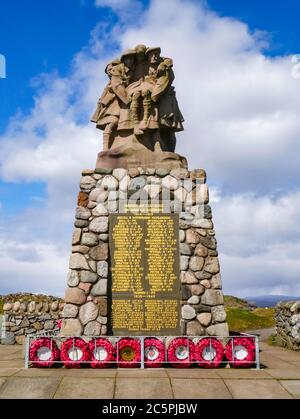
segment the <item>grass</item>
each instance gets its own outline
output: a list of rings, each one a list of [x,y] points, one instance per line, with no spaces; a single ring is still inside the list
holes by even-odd
[[[272,334],[272,335],[268,337],[267,342],[270,346],[279,346],[281,345],[278,345],[278,344],[276,336]]]
[[[240,332],[257,329],[270,328],[275,326],[275,322],[274,309],[270,308],[265,309],[263,308],[259,308],[251,309],[231,307],[226,308],[227,315],[227,319],[230,330]]]
[[[250,307],[248,302],[247,301],[240,298],[229,295],[224,295],[224,303],[226,308],[245,308],[249,309]]]

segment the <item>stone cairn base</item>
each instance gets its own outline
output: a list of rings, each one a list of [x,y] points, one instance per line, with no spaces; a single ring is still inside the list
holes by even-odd
[[[293,350],[300,351],[300,301],[296,302],[280,302],[276,307],[276,336],[278,342],[284,347]]]
[[[175,169],[171,171],[164,169],[103,169],[87,170],[82,172],[72,243],[72,253],[70,260],[64,308],[62,314],[63,319],[61,334],[65,336],[95,336],[112,334],[109,301],[110,252],[108,240],[109,222],[109,214],[123,213],[129,197],[148,204],[170,202],[169,213],[179,213],[181,304],[181,335],[196,336],[207,335],[228,336],[228,327],[226,321],[217,248],[208,191],[206,183],[206,174],[204,170]],[[169,201],[165,199],[169,192]]]

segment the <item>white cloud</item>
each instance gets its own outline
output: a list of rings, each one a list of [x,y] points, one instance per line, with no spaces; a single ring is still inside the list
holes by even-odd
[[[178,135],[178,148],[181,153],[187,156],[191,167],[206,167],[209,177],[229,188],[240,191],[247,190],[271,191],[275,188],[283,188],[291,185],[300,174],[299,140],[300,126],[298,111],[300,104],[300,83],[291,76],[291,62],[290,57],[271,58],[264,55],[267,39],[262,33],[251,34],[245,24],[232,19],[222,18],[192,2],[183,2],[179,0],[153,1],[144,21],[144,26],[128,30],[123,37],[123,48],[135,45],[137,40],[152,45],[161,45],[163,54],[174,58],[175,84],[181,108],[186,120],[184,133]]]
[[[68,182],[71,176],[78,174],[79,167],[91,167],[94,163],[96,154],[99,149],[101,136],[93,127],[86,124],[82,125],[77,122],[78,115],[82,110],[82,103],[88,100],[88,92],[82,96],[82,102],[72,103],[74,94],[82,89],[85,82],[76,69],[70,79],[62,79],[57,76],[41,77],[40,83],[47,83],[48,87],[46,91],[42,88],[36,94],[34,107],[28,116],[18,115],[12,121],[5,136],[0,141],[2,177],[6,180],[44,181],[49,182],[65,178],[63,182]],[[87,113],[88,106],[83,112]]]
[[[99,7],[108,7],[116,11],[117,12],[126,8],[130,8],[134,6],[136,6],[136,4],[141,4],[141,2],[137,0],[95,0],[95,5]]]
[[[112,27],[110,32],[100,24],[94,31],[90,45],[76,57],[69,79],[63,79],[55,75],[42,79],[44,87],[46,83],[51,86],[37,95],[36,106],[29,118],[17,118],[1,144],[2,175],[8,179],[23,178],[26,170],[28,179],[60,174],[64,165],[66,170],[77,170],[78,164],[91,165],[99,147],[100,135],[91,124],[86,123],[106,82],[103,70],[110,57],[104,57],[108,38],[115,44],[119,42],[122,50],[141,42],[151,45],[161,45],[163,53],[174,58],[176,79],[175,84],[180,106],[185,117],[185,132],[178,134],[178,150],[189,158],[190,167],[205,167],[210,180],[233,191],[256,191],[267,192],[292,186],[299,175],[300,159],[299,147],[300,122],[297,114],[300,104],[299,81],[292,78],[290,57],[271,58],[264,55],[263,49],[266,45],[266,37],[261,33],[251,34],[245,24],[229,18],[222,18],[196,3],[179,0],[153,1],[143,16],[143,25],[126,28],[122,34]],[[29,154],[36,162],[35,167],[24,165],[23,156]],[[37,132],[42,128],[47,132],[41,139]],[[116,11],[120,2],[111,5]],[[64,153],[73,148],[67,159]],[[80,115],[81,124],[77,122]]]
[[[1,275],[1,293],[29,291],[35,293],[42,293],[60,296],[64,293],[67,272],[69,255],[56,248],[55,244],[47,245],[41,242],[29,242],[23,243],[2,241],[0,238],[0,253]]]
[[[118,15],[119,19],[127,23],[134,21],[137,16],[141,13],[143,9],[143,3],[139,0],[95,0],[95,6],[105,8],[103,7],[109,8]]]
[[[217,203],[212,204],[218,233],[223,239],[221,244],[222,248],[227,254],[235,255],[255,255],[267,252],[274,246],[282,245],[286,242],[296,244],[300,239],[300,226],[299,222],[300,204],[300,191],[276,198],[268,197],[257,197],[252,194],[244,195],[222,196]],[[283,253],[284,258],[287,255]]]
[[[35,82],[35,105],[29,115],[17,114],[0,140],[0,175],[4,180],[21,182],[42,181],[47,185],[48,198],[43,210],[28,210],[15,220],[8,222],[8,213],[0,222],[3,243],[23,243],[23,260],[13,257],[8,250],[0,256],[1,274],[1,288],[6,289],[11,282],[22,289],[39,289],[41,277],[45,288],[63,290],[80,170],[94,166],[97,152],[101,149],[101,134],[87,121],[106,82],[104,72],[105,64],[123,49],[142,43],[162,46],[162,54],[174,58],[175,85],[180,106],[186,120],[184,133],[178,134],[178,151],[187,157],[191,168],[203,167],[207,170],[216,224],[216,231],[220,249],[225,290],[244,290],[246,294],[280,290],[290,292],[294,286],[298,265],[294,255],[299,255],[299,220],[300,200],[296,182],[300,174],[300,123],[298,113],[300,104],[299,81],[291,76],[292,66],[290,57],[271,58],[266,55],[269,39],[265,33],[258,31],[251,33],[245,24],[233,19],[217,16],[200,2],[177,0],[152,0],[148,9],[141,15],[142,5],[135,0],[119,1],[97,0],[97,6],[111,8],[121,18],[121,25],[111,26],[109,22],[100,22],[92,32],[90,43],[74,57],[69,76],[65,79],[55,73],[39,76]]]
[[[247,257],[231,256],[220,254],[220,261],[222,265],[223,285],[224,292],[229,294],[244,297],[260,296],[269,294],[278,295],[286,295],[299,298],[300,293],[299,280],[299,274],[300,266],[299,259],[292,257],[296,248],[292,245],[287,249],[289,254],[278,258],[278,254],[275,250],[268,253]],[[299,256],[299,245],[297,252]]]
[[[246,195],[223,196],[219,197],[218,201],[212,204],[223,278],[225,291],[245,296],[265,295],[271,291],[275,294],[281,294],[299,296],[300,292],[299,274],[300,270],[300,226],[299,222],[300,202],[300,192],[295,192],[282,197],[273,198],[267,197],[256,197],[250,194]]]

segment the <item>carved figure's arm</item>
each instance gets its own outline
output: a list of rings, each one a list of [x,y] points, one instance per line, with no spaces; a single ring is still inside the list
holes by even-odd
[[[111,87],[114,92],[121,101],[126,105],[130,102],[129,101],[127,91],[123,81],[122,81],[121,77],[113,76],[112,75],[111,82]]]

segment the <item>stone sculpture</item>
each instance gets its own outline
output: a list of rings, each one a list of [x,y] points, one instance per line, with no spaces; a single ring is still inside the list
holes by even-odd
[[[161,57],[161,51],[160,47],[148,48],[144,45],[139,45],[134,49],[130,49],[124,52],[119,59],[114,60],[107,65],[105,71],[110,79],[98,102],[96,110],[92,116],[91,121],[95,123],[97,128],[104,131],[103,136],[103,152],[98,155],[97,167],[103,168],[108,167],[121,167],[125,168],[136,167],[156,167],[158,162],[161,167],[178,168],[187,166],[186,159],[174,153],[176,144],[175,133],[183,130],[183,117],[178,106],[175,90],[173,86],[174,76],[172,59]]]

